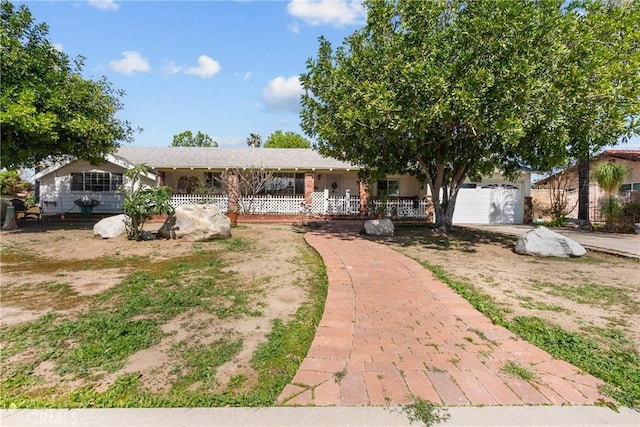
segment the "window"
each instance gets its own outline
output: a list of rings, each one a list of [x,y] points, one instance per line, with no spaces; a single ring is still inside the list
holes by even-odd
[[[640,183],[630,183],[628,184],[624,184],[619,188],[619,192],[634,191],[640,191]]]
[[[298,173],[274,173],[272,179],[266,186],[263,192],[270,194],[304,195],[304,174]]]
[[[221,189],[222,187],[221,177],[221,173],[206,172],[204,173],[205,177],[205,184],[210,187],[212,188]]]
[[[96,192],[107,191],[119,191],[119,187],[123,184],[123,176],[121,173],[97,172],[81,172],[77,173],[71,173],[71,191],[92,191]]]
[[[400,196],[399,185],[399,180],[382,180],[378,182],[378,195],[382,195],[384,194],[388,196]]]

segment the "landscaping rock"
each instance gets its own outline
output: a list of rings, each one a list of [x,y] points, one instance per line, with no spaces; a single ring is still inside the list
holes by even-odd
[[[179,206],[175,209],[174,213],[169,216],[158,232],[158,236],[169,239],[183,239],[189,241],[207,241],[231,236],[231,227],[229,218],[221,212],[218,206],[214,204],[194,204],[190,205]]]
[[[583,256],[586,252],[585,248],[575,241],[560,234],[552,231],[543,226],[538,226],[534,229],[529,231],[515,243],[515,253],[542,256],[569,257],[578,257]]]
[[[394,224],[390,219],[386,218],[385,219],[373,220],[367,220],[364,225],[365,230],[366,234],[371,235],[386,236],[390,236],[394,234]]]
[[[93,228],[94,235],[98,236],[104,239],[113,238],[125,233],[126,230],[125,225],[125,221],[127,220],[127,216],[124,214],[120,214],[109,217],[103,219],[96,223]]]

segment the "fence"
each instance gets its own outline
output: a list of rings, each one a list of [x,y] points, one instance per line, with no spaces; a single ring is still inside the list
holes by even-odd
[[[312,193],[312,203],[307,207],[303,196],[262,195],[254,197],[243,197],[239,202],[239,209],[241,214],[309,214],[339,216],[353,216],[360,215],[360,198],[347,195],[341,196],[329,196],[328,191]],[[369,210],[372,215],[387,217],[412,218],[425,218],[427,214],[427,206],[424,200],[393,200],[381,201],[375,200],[370,202]],[[212,203],[217,204],[223,213],[228,210],[228,197],[224,195],[210,195],[178,194],[172,196],[170,203],[174,208],[182,205]]]

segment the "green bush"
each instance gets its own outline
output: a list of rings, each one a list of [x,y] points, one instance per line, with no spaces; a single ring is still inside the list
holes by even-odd
[[[614,217],[613,222],[613,227],[614,231],[619,232],[634,232],[634,224],[640,222],[640,203],[636,202],[632,202],[621,205],[620,209],[616,216]]]
[[[32,185],[30,182],[26,181],[21,178],[18,170],[8,170],[6,171],[0,171],[0,190],[1,194],[10,195],[14,195],[18,193],[31,191]]]

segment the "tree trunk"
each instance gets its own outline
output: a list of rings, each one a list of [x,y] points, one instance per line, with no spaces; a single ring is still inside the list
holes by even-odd
[[[589,161],[588,157],[579,160],[578,170],[579,178],[578,219],[586,221],[587,225],[589,222]]]

